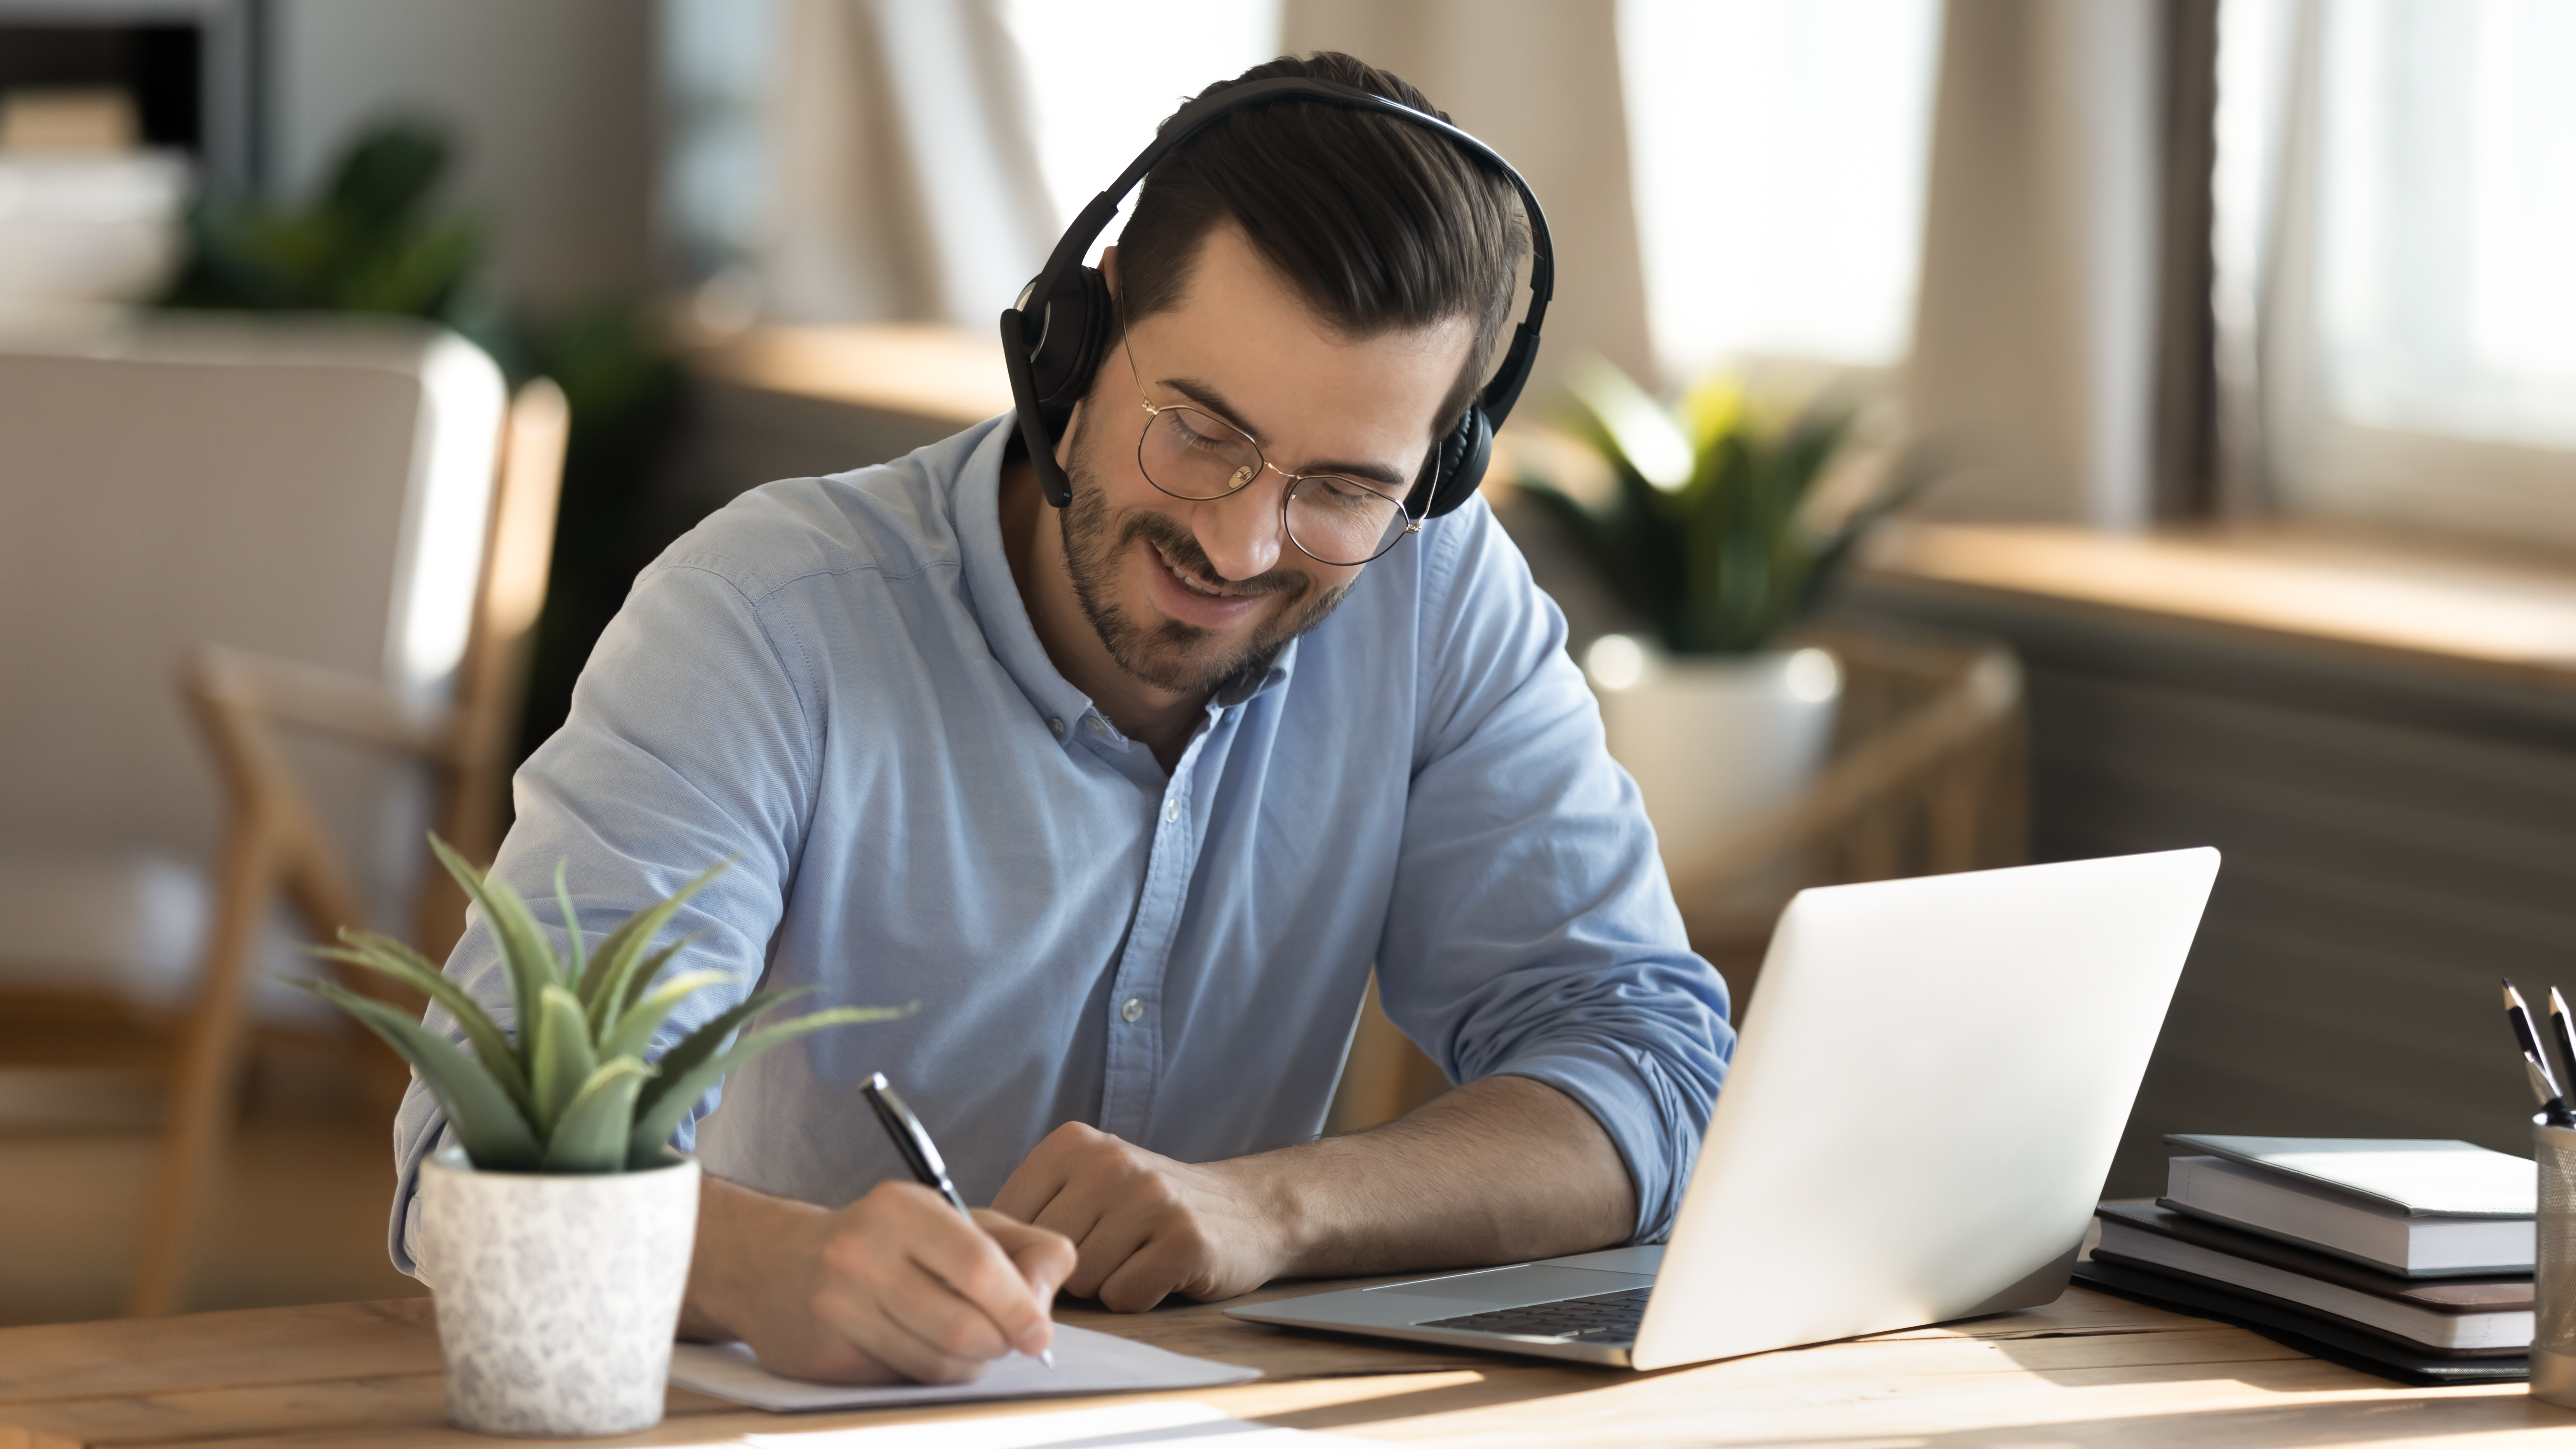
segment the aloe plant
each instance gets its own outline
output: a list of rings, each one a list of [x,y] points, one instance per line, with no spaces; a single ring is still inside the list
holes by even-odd
[[[1922,455],[1905,457],[1859,499],[1820,499],[1818,487],[1854,437],[1855,411],[1824,400],[1783,418],[1750,403],[1741,379],[1722,374],[1704,381],[1668,411],[1622,371],[1595,358],[1571,377],[1578,433],[1609,464],[1613,486],[1597,493],[1559,486],[1546,477],[1523,478],[1533,496],[1559,517],[1602,574],[1676,654],[1748,653],[1768,648],[1813,608],[1867,528],[1929,481]]]
[[[520,1031],[514,1041],[470,995],[412,947],[379,933],[342,928],[339,946],[314,948],[315,954],[382,974],[425,994],[455,1016],[467,1036],[463,1047],[393,1006],[327,980],[294,983],[345,1008],[413,1065],[436,1098],[469,1159],[482,1170],[579,1174],[639,1170],[661,1164],[663,1147],[693,1103],[732,1069],[815,1029],[902,1016],[912,1008],[837,1008],[812,1013],[741,1036],[741,1027],[765,1009],[814,988],[758,992],[706,1023],[650,1063],[643,1056],[657,1028],[690,994],[736,978],[723,971],[685,971],[655,986],[656,977],[696,936],[653,947],[680,906],[731,864],[720,862],[665,899],[638,911],[586,952],[560,863],[554,881],[570,954],[559,957],[527,905],[506,883],[477,872],[434,834],[429,842],[443,865],[480,909],[501,951]]]

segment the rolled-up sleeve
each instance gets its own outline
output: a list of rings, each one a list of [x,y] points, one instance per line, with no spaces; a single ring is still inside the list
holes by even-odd
[[[1386,1011],[1457,1082],[1510,1074],[1549,1083],[1588,1108],[1618,1149],[1634,1181],[1639,1212],[1632,1241],[1660,1241],[1669,1233],[1734,1046],[1724,981],[1689,945],[1634,782],[1607,754],[1597,705],[1565,649],[1565,625],[1487,509],[1478,501],[1426,535],[1435,547],[1426,562],[1419,720],[1394,903],[1377,963]]]
[[[595,649],[577,684],[567,724],[529,759],[513,779],[516,818],[492,871],[526,898],[560,951],[563,941],[552,878],[560,861],[585,938],[596,941],[631,912],[664,897],[719,860],[733,864],[677,914],[662,938],[700,937],[668,970],[723,970],[734,980],[691,995],[666,1021],[648,1050],[655,1058],[698,1025],[745,999],[761,974],[810,816],[813,763],[824,721],[792,628],[770,611],[748,570],[721,556],[675,553],[646,571]],[[415,1075],[393,1125],[397,1183],[387,1232],[394,1266],[416,1274],[417,1169],[447,1133],[438,1104]],[[509,984],[490,933],[476,911],[444,969],[508,1031],[515,1031]],[[707,1093],[675,1136],[675,1146],[690,1149],[697,1120],[715,1107],[721,1087]],[[453,1018],[433,1007],[426,1023],[462,1039]]]

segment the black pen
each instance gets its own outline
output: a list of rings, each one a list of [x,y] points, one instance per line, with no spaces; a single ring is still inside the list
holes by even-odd
[[[2560,1056],[2569,1075],[2561,1080],[2576,1086],[2576,1023],[2571,1023],[2569,1008],[2566,1000],[2556,986],[2549,988],[2550,1013],[2549,1018]]]
[[[936,1191],[972,1225],[973,1215],[947,1173],[942,1155],[923,1125],[891,1087],[883,1073],[873,1073],[861,1089],[917,1182]],[[1050,1348],[1035,1355],[1051,1371],[1055,1366]]]
[[[2508,1020],[2523,1054],[2531,1084],[2550,1126],[2563,1127],[2576,1126],[2576,1113],[2571,1113],[2548,1062],[2526,1005],[2508,977],[2502,986]]]

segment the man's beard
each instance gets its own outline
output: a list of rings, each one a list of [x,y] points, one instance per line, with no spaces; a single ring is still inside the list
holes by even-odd
[[[1158,512],[1139,511],[1113,536],[1105,490],[1087,464],[1086,429],[1078,419],[1069,451],[1072,497],[1059,518],[1064,551],[1078,604],[1115,662],[1132,676],[1171,693],[1188,696],[1233,695],[1262,678],[1285,645],[1323,621],[1349,592],[1349,581],[1315,596],[1312,576],[1275,568],[1251,580],[1228,584],[1234,591],[1282,596],[1287,607],[1238,648],[1224,649],[1213,631],[1166,617],[1147,627],[1113,600],[1118,562],[1140,540],[1159,548],[1173,563],[1206,581],[1221,577],[1189,531]]]

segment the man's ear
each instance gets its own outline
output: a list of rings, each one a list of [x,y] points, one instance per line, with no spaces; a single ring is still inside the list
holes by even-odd
[[[1119,282],[1117,267],[1117,247],[1113,244],[1103,248],[1098,269],[1113,298],[1118,294]]]
[[[1076,400],[1069,409],[1053,450],[1058,467],[1070,478],[1074,442],[1088,397],[1087,392],[1084,397]]]

